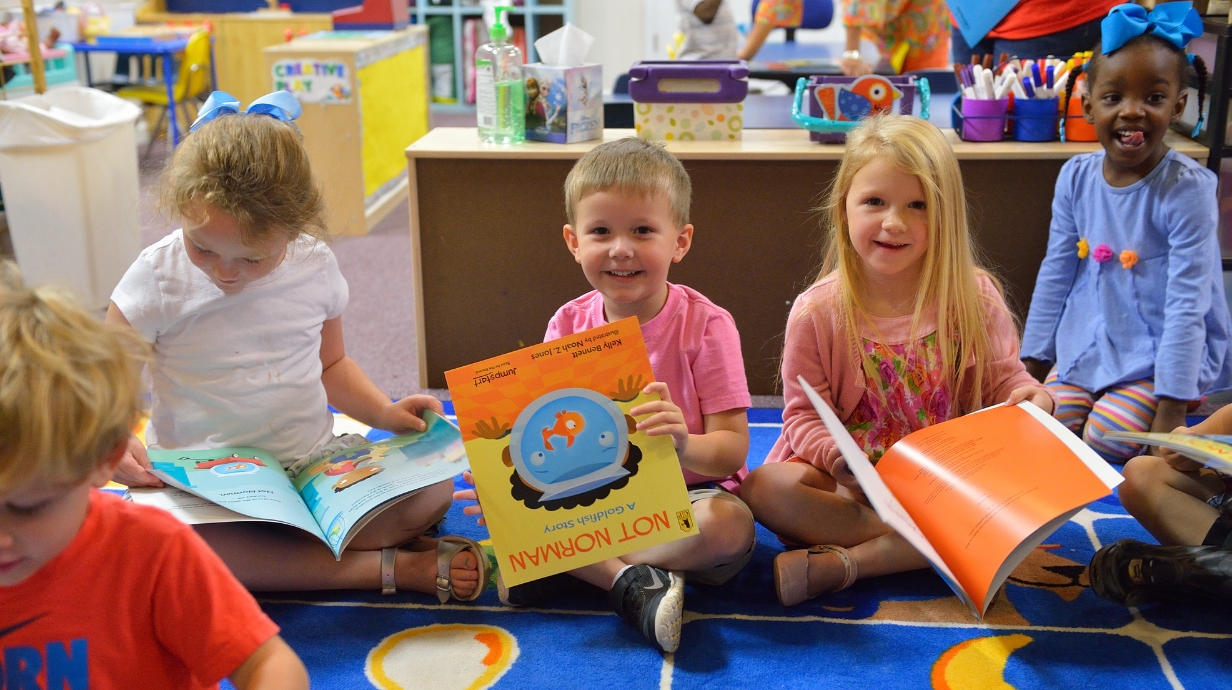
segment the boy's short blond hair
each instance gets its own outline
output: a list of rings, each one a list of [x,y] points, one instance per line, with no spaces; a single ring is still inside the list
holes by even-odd
[[[106,324],[84,310],[71,295],[49,286],[23,290],[12,269],[0,266],[4,281],[0,286],[0,493],[18,489],[38,479],[54,484],[83,482],[115,448],[131,434],[141,411],[140,369],[147,348],[131,330]]]
[[[662,146],[642,139],[630,137],[601,144],[582,156],[570,172],[565,183],[566,213],[569,224],[575,224],[577,207],[581,200],[594,192],[609,191],[646,195],[662,193],[667,195],[675,223],[679,229],[688,223],[691,200],[691,184],[688,174],[681,163]]]

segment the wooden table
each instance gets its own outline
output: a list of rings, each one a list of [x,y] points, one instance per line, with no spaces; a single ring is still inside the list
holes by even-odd
[[[574,162],[598,141],[567,145],[532,143],[501,147],[481,145],[473,128],[437,128],[407,149],[410,189],[410,226],[415,294],[414,309],[421,387],[445,388],[443,371],[541,341],[548,321],[559,306],[591,289],[561,238],[564,218],[563,183]],[[811,282],[820,264],[822,232],[817,211],[843,152],[842,146],[811,144],[803,130],[745,130],[743,142],[673,142],[666,148],[683,161],[694,186],[691,220],[696,228],[692,249],[682,263],[672,266],[669,280],[694,287],[733,314],[739,329],[750,390],[755,395],[776,394],[784,326],[792,299]],[[973,231],[984,262],[1004,280],[1011,308],[1024,317],[1039,265],[1045,253],[1055,180],[1063,163],[1072,156],[1098,149],[1097,143],[968,143],[945,131],[960,161],[972,211]],[[1209,150],[1170,131],[1164,141],[1183,154],[1204,161]],[[632,130],[605,130],[604,141],[633,135]]]

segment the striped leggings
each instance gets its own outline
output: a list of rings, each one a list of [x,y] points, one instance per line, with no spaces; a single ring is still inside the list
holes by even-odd
[[[1144,446],[1123,442],[1106,440],[1103,434],[1116,431],[1148,431],[1153,421],[1158,401],[1154,394],[1153,380],[1149,378],[1118,385],[1105,390],[1098,396],[1079,387],[1059,382],[1055,366],[1045,380],[1045,385],[1056,394],[1058,402],[1054,417],[1086,442],[1097,453],[1110,462],[1122,463],[1142,452]]]

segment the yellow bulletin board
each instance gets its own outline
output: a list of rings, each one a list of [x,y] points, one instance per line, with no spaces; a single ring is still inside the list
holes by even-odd
[[[365,200],[372,200],[395,178],[405,176],[406,166],[405,149],[428,131],[428,113],[424,105],[427,101],[426,84],[421,80],[407,84],[407,75],[425,73],[425,45],[401,52],[391,57],[358,69],[359,94],[362,128],[362,150]]]
[[[300,99],[305,111],[298,122],[317,182],[324,191],[328,227],[332,235],[365,235],[408,195],[405,149],[428,131],[427,32],[424,26],[411,26],[399,31],[324,31],[265,49],[266,76],[271,88],[288,88]]]

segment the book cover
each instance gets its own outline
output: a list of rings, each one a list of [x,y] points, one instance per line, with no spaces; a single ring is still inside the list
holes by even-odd
[[[636,429],[629,410],[658,398],[641,392],[654,378],[637,319],[631,318],[445,372],[476,486],[505,584],[512,586],[698,533],[677,456],[670,435],[651,437]]]

